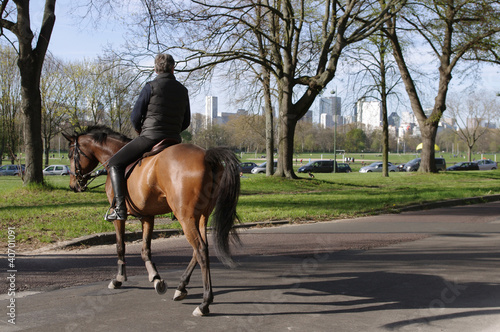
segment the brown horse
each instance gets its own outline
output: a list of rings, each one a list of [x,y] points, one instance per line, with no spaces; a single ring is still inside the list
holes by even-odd
[[[213,301],[206,228],[210,214],[214,211],[211,221],[214,231],[214,242],[217,255],[223,263],[230,266],[234,264],[229,253],[229,236],[231,232],[237,240],[237,234],[231,231],[236,218],[236,207],[240,190],[239,163],[234,153],[225,148],[217,148],[206,150],[191,144],[178,144],[165,149],[160,153],[144,159],[134,168],[127,181],[128,196],[127,207],[129,213],[139,218],[142,223],[143,237],[142,258],[145,263],[151,281],[159,294],[163,294],[167,289],[151,260],[151,241],[155,215],[173,212],[181,224],[184,234],[193,248],[193,256],[181,279],[174,296],[174,300],[182,300],[187,294],[186,286],[196,265],[201,266],[204,291],[202,304],[194,310],[193,315],[198,316],[209,314],[209,306]],[[103,126],[89,127],[86,132],[65,137],[70,141],[69,156],[71,163],[70,188],[76,192],[84,190],[91,173],[99,163],[105,166],[110,157],[131,140]],[[125,221],[115,219],[114,224],[116,232],[118,261],[118,275],[110,283],[109,288],[119,288],[126,279],[125,264],[125,245],[124,241]],[[109,176],[106,183],[106,193],[111,204],[113,197]]]

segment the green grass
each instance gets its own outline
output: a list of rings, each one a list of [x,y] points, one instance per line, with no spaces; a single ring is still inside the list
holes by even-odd
[[[439,174],[391,173],[389,178],[383,178],[380,173],[316,174],[315,179],[303,179],[295,181],[290,181],[282,179],[268,178],[262,175],[252,175],[242,178],[242,195],[240,199],[239,213],[244,222],[258,220],[262,221],[282,219],[291,220],[326,220],[336,218],[350,217],[382,211],[389,211],[409,205],[442,200],[480,196],[500,193],[497,182],[500,177],[500,171],[484,171],[480,172],[443,172]]]
[[[393,173],[387,178],[382,177],[381,173],[319,174],[313,179],[306,178],[302,173],[298,175],[303,177],[297,181],[260,175],[246,174],[241,178],[242,190],[238,207],[238,212],[242,222],[249,222],[279,220],[299,221],[308,220],[326,220],[378,213],[382,211],[390,212],[404,206],[442,200],[495,194],[499,194],[500,171],[444,172],[437,174]],[[69,177],[54,176],[45,178],[48,184],[47,188],[25,188],[18,177],[0,177],[0,228],[5,230],[9,227],[15,227],[18,247],[25,248],[36,247],[89,234],[114,231],[113,225],[102,219],[109,205],[102,186],[84,193],[72,193],[68,187]],[[127,224],[127,230],[134,231],[140,229],[139,221],[131,219]],[[7,232],[3,230],[0,234],[0,246],[5,247],[7,243]],[[181,227],[178,223],[156,226],[159,227]],[[102,183],[106,178],[102,177],[96,180],[94,184]]]

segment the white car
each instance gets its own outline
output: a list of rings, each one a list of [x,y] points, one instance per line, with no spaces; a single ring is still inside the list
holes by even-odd
[[[367,166],[362,167],[359,171],[360,173],[377,172],[382,172],[383,168],[383,162],[375,162]],[[397,172],[399,171],[398,167],[389,162],[388,163],[388,171],[391,172]]]
[[[52,165],[47,167],[43,170],[43,174],[44,176],[49,175],[68,175],[70,174],[70,170],[68,166],[66,165]]]
[[[494,170],[498,168],[497,166],[497,162],[495,162],[489,159],[484,159],[474,162],[478,164],[480,170]]]

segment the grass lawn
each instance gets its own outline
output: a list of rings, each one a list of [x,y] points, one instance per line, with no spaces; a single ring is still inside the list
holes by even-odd
[[[500,194],[500,171],[442,172],[438,174],[398,173],[390,173],[389,178],[383,178],[380,173],[319,174],[313,179],[306,178],[304,174],[299,174],[302,178],[298,180],[289,180],[261,175],[246,174],[241,178],[242,190],[238,207],[238,212],[242,222],[285,220],[296,222],[307,220],[328,220],[376,213],[394,211],[399,207],[426,202],[496,194]],[[17,247],[21,249],[38,247],[55,242],[95,233],[114,231],[113,224],[104,221],[103,217],[109,205],[102,186],[83,193],[73,193],[68,189],[69,178],[62,176],[45,177],[50,188],[44,189],[26,189],[18,177],[5,176],[0,178],[0,226],[4,231],[0,232],[0,246],[7,247],[7,227],[15,227]],[[140,229],[140,223],[136,220],[130,219],[127,224],[127,229],[133,231]],[[180,227],[179,223],[167,223],[156,227]],[[105,178],[101,177],[92,184],[104,183]]]

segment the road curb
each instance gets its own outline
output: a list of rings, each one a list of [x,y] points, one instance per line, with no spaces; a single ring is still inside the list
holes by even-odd
[[[425,203],[412,205],[394,209],[398,212],[405,212],[422,210],[440,208],[445,207],[449,207],[461,205],[478,204],[492,202],[500,200],[500,195],[487,195],[483,196],[480,196],[461,199],[454,199],[432,202]]]
[[[487,203],[500,200],[500,195],[488,195],[459,199],[455,199],[440,201],[417,204],[401,207],[396,207],[389,209],[374,211],[364,215],[375,215],[387,213],[398,213],[448,207],[463,205]],[[116,243],[116,237],[115,232],[105,232],[81,237],[61,243],[50,249],[64,249],[81,246],[104,245]],[[286,220],[277,220],[273,221],[235,224],[234,229],[273,226],[283,225],[297,223]],[[153,239],[162,238],[166,238],[183,234],[182,230],[178,229],[160,229],[153,231]],[[125,232],[125,242],[132,242],[142,239],[142,231],[136,232]]]

